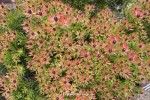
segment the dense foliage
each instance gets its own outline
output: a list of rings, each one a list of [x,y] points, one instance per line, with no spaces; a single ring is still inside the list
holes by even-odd
[[[149,17],[150,9],[150,0],[122,0],[114,2],[110,0],[35,0],[17,0],[16,5],[16,9],[10,10],[5,4],[1,4],[0,13],[0,95],[1,93],[0,99],[15,100],[90,100],[94,99],[101,100],[118,100],[131,99],[136,93],[140,93],[142,89],[139,84],[146,84],[150,79],[150,15]],[[120,12],[122,17],[117,17],[120,16]]]

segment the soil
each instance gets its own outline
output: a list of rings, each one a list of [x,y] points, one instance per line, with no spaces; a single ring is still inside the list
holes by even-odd
[[[133,100],[150,100],[150,82],[146,83],[148,84],[143,84],[142,86],[144,91],[143,92],[142,94],[139,94],[136,96],[135,97]],[[145,89],[146,90],[144,90],[144,89]]]
[[[144,93],[143,94],[139,94],[132,100],[150,100],[150,90],[148,91],[144,91]]]

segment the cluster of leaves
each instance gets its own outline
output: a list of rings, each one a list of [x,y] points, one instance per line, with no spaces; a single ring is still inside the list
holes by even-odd
[[[97,3],[88,3],[94,1],[106,3],[110,0],[78,0],[80,1],[72,0],[23,0],[21,6],[17,5],[17,9],[10,11],[5,5],[1,4],[0,35],[0,65],[7,69],[2,74],[0,80],[0,86],[3,96],[7,99],[13,99],[18,100],[22,99],[37,100],[42,100],[46,99],[55,100],[63,100],[65,99],[78,100],[107,99],[131,99],[137,92],[141,92],[140,84],[144,84],[150,80],[150,55],[149,32],[150,21],[149,10],[150,4],[149,0],[141,0],[137,2],[133,0],[127,6],[124,10],[124,17],[119,20],[116,14],[110,9],[105,7],[102,9],[98,10],[96,15],[91,18],[92,14],[97,8]],[[116,0],[116,4],[122,4],[123,0],[120,2]],[[74,9],[84,7],[81,9]]]

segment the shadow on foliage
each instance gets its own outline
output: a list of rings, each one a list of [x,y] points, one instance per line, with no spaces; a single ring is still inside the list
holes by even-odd
[[[2,64],[0,64],[0,77],[5,74],[7,73],[7,68]]]
[[[40,94],[39,87],[38,88],[38,83],[35,78],[35,72],[31,72],[31,71],[26,69],[26,72],[23,78],[23,79],[20,80],[17,86],[17,89],[12,93],[15,99],[16,100],[22,100],[26,99],[31,100],[45,100],[47,99],[43,96],[45,95]]]
[[[146,38],[142,38],[141,36],[141,39],[145,42],[150,42],[150,23],[149,25],[147,21],[144,21],[143,23],[144,27],[144,31],[145,30],[147,34],[145,34],[146,36]]]
[[[96,15],[96,14],[99,10],[104,8],[107,7],[111,9],[113,11],[117,13],[120,13],[130,1],[131,0],[63,0],[64,3],[69,3],[73,8],[81,10],[84,10],[85,5],[90,4],[92,4],[96,6],[96,8],[94,12],[90,12],[92,13],[91,16],[91,17],[95,15]]]

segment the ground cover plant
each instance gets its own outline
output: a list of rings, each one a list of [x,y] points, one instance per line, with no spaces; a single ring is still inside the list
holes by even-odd
[[[94,100],[92,99],[101,100],[119,100],[132,99],[132,97],[138,93],[142,92],[141,84],[147,83],[150,79],[150,15],[149,17],[150,0],[133,0],[129,1],[124,0],[113,2],[109,0],[42,0],[16,0],[16,9],[11,10],[3,2],[0,7],[0,75],[0,99],[13,100]],[[112,6],[118,4],[122,6]],[[121,12],[121,17],[117,17]]]

